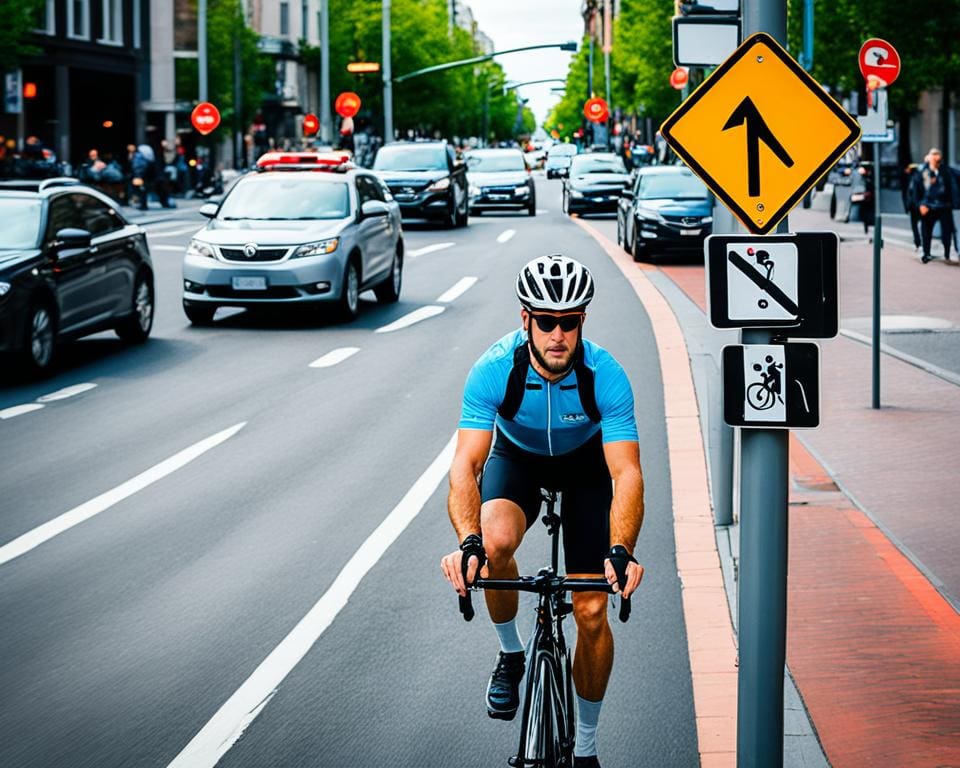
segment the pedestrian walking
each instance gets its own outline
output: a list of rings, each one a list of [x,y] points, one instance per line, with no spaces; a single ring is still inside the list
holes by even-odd
[[[924,264],[931,260],[931,243],[934,226],[939,223],[941,240],[943,244],[945,260],[949,260],[953,231],[952,208],[960,204],[960,192],[954,176],[942,162],[942,151],[934,147],[928,152],[925,163],[914,176],[911,185],[917,204],[920,217],[921,241],[923,251],[922,260]]]
[[[137,146],[128,145],[131,180],[131,196],[130,201],[133,205],[133,197],[137,197],[139,210],[147,210],[149,192],[155,180],[155,156],[152,148],[145,143]]]
[[[910,163],[905,170],[902,179],[901,186],[904,209],[909,216],[914,245],[916,250],[920,249],[922,241],[920,231],[920,216],[918,208],[918,202],[915,196],[913,180],[922,165],[915,163]]]

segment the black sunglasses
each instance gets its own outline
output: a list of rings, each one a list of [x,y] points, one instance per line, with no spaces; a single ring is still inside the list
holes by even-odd
[[[551,333],[559,325],[563,332],[570,332],[576,329],[582,321],[583,317],[583,313],[570,314],[559,316],[548,314],[540,314],[530,313],[540,330],[545,333]]]

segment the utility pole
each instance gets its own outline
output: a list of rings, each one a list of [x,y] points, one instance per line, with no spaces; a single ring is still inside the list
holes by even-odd
[[[393,112],[392,87],[391,44],[391,0],[382,0],[382,56],[384,128],[384,144],[394,141]]]
[[[241,74],[242,70],[241,53],[241,37],[239,29],[233,38],[233,67],[234,115],[233,122],[234,144],[234,166],[238,171],[244,164],[243,139],[241,118],[243,106],[242,95],[242,81]]]
[[[606,142],[608,150],[611,146],[612,132],[611,128],[612,112],[611,93],[610,70],[610,56],[612,49],[612,23],[611,0],[604,0],[604,14],[603,18],[604,34],[603,48],[604,58],[605,90],[605,97],[609,112],[607,120]]]
[[[330,86],[329,49],[329,0],[320,0],[320,44],[321,48],[320,75],[320,102],[319,106],[320,126],[320,134],[321,142],[325,144],[332,144],[332,126]]]
[[[741,432],[739,615],[738,626],[739,657],[737,739],[737,768],[763,768],[783,765],[784,689],[786,638],[787,536],[788,522],[788,429],[744,428]],[[744,39],[758,32],[765,32],[782,45],[786,44],[786,0],[742,0],[742,26]],[[744,329],[741,334],[743,344],[774,344],[775,332],[762,329]],[[788,233],[787,217],[777,227],[777,233]]]
[[[204,102],[208,101],[207,56],[207,0],[198,0],[198,25],[197,29],[198,41],[199,101]]]

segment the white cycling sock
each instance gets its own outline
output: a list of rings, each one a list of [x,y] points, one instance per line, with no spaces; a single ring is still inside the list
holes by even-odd
[[[592,701],[584,699],[577,695],[577,711],[576,738],[574,750],[574,756],[585,757],[597,754],[596,739],[596,732],[601,708],[603,701]]]
[[[494,623],[494,627],[498,635],[502,652],[507,653],[512,653],[524,651],[525,647],[519,635],[516,618],[503,623]]]

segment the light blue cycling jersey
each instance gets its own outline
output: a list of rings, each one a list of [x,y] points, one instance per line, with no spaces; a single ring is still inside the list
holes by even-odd
[[[521,329],[506,335],[491,346],[474,365],[467,377],[459,428],[492,430],[495,425],[514,443],[525,450],[542,455],[560,455],[578,448],[601,430],[603,443],[626,440],[638,441],[638,433],[634,412],[634,400],[629,381],[622,367],[611,354],[601,347],[584,339],[584,362],[594,375],[594,393],[601,419],[599,424],[592,422],[584,412],[578,390],[576,372],[572,370],[560,380],[549,383],[530,364],[527,374],[527,385],[519,411],[513,420],[505,420],[496,413],[504,398],[516,347],[526,343],[526,333]]]

